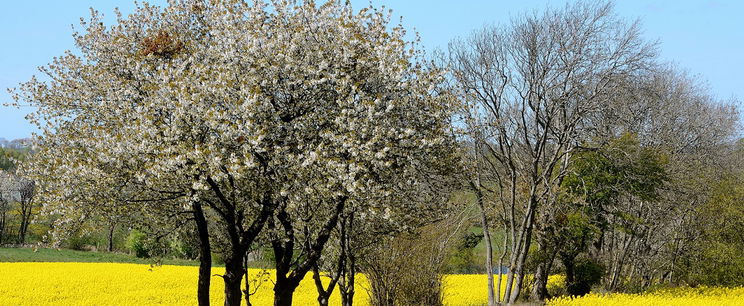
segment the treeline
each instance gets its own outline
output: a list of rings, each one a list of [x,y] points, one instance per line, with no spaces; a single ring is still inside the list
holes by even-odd
[[[35,182],[40,222],[52,229],[46,242],[84,248],[90,233],[103,233],[110,252],[126,237],[127,248],[139,257],[176,256],[199,259],[198,302],[208,305],[212,261],[224,262],[225,305],[249,304],[256,287],[246,269],[259,260],[275,269],[275,305],[291,305],[294,291],[307,274],[313,275],[320,305],[327,305],[330,295],[338,289],[344,305],[352,305],[357,273],[366,273],[373,305],[441,305],[442,275],[455,272],[487,272],[490,305],[562,294],[580,295],[599,288],[608,291],[640,291],[656,285],[740,285],[744,268],[741,187],[743,149],[735,101],[718,101],[700,80],[657,58],[656,45],[641,38],[639,25],[617,18],[610,3],[582,3],[523,16],[504,26],[489,26],[450,43],[447,52],[432,60],[407,40],[402,26],[390,27],[388,14],[371,6],[356,13],[348,3],[215,1],[208,4],[196,0],[171,3],[163,8],[149,5],[105,28],[97,11],[74,37],[81,54],[68,53],[45,68],[50,81],[30,80],[15,91],[16,100],[39,108],[31,117],[43,133],[34,139],[37,149],[15,172]],[[547,277],[556,273],[567,275],[563,292],[547,292]]]
[[[16,139],[10,140],[10,141],[4,138],[0,137],[0,148],[6,149],[17,150],[22,150],[27,149],[29,148],[31,139],[27,138]]]
[[[21,145],[21,141],[13,140],[15,141],[9,142],[15,145],[4,146],[0,147],[0,245],[7,244],[17,244],[22,245],[26,243],[28,236],[35,236],[31,239],[37,239],[45,233],[46,228],[39,228],[35,231],[31,224],[34,215],[38,213],[39,208],[34,199],[36,191],[36,187],[34,182],[14,174],[17,163],[23,160],[30,150],[26,145]]]
[[[502,297],[490,282],[490,304],[502,301],[513,303],[526,295],[539,301],[552,295],[546,289],[548,274],[565,272],[567,295],[583,295],[599,285],[608,291],[638,291],[660,284],[741,285],[741,271],[741,237],[726,236],[720,229],[722,219],[736,220],[743,203],[733,204],[734,188],[726,191],[716,186],[727,186],[741,176],[741,144],[735,141],[739,135],[739,115],[735,101],[716,100],[702,82],[679,69],[657,60],[655,44],[641,40],[638,23],[627,23],[613,14],[611,4],[578,3],[561,9],[523,17],[504,27],[488,27],[451,43],[446,61],[463,102],[462,114],[463,136],[469,142],[470,185],[482,214],[481,224],[487,238],[490,230],[504,234],[501,240],[487,240],[489,251],[499,247],[497,266],[506,265],[506,293]],[[723,227],[737,231],[737,220]],[[493,271],[491,257],[487,259],[487,271]]]

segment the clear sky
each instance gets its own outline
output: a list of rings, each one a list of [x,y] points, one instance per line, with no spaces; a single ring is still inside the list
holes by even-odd
[[[659,41],[662,59],[673,62],[708,81],[712,92],[720,98],[737,97],[744,100],[744,19],[741,15],[744,10],[744,0],[616,0],[616,12],[624,18],[641,20],[646,38]],[[12,101],[5,88],[12,87],[38,73],[37,67],[46,64],[54,57],[73,47],[71,24],[77,25],[80,17],[89,17],[89,8],[94,7],[106,15],[109,22],[113,19],[113,8],[118,7],[126,14],[133,10],[133,0],[92,0],[27,0],[23,1],[3,1],[3,7],[0,11],[0,92],[0,104]],[[424,47],[429,51],[438,48],[444,49],[448,41],[455,37],[468,35],[471,31],[487,24],[507,23],[511,18],[533,10],[564,5],[565,0],[396,0],[371,0],[375,6],[383,5],[393,10],[395,16],[403,16],[403,24],[409,29],[414,29],[420,33]],[[24,116],[29,110],[0,106],[0,136],[9,139],[28,137],[36,129],[25,121]],[[354,6],[361,7],[368,4],[370,0],[353,0]],[[162,3],[166,1],[158,0],[151,2]]]

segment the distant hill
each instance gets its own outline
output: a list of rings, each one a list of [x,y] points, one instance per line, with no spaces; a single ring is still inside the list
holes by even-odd
[[[22,149],[29,148],[31,147],[31,139],[29,138],[25,138],[15,139],[8,141],[7,139],[0,137],[0,148]]]

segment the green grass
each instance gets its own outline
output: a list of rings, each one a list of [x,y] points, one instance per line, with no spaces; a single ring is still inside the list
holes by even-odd
[[[0,248],[0,262],[99,262],[122,263],[155,264],[180,265],[198,265],[197,261],[181,259],[152,258],[148,259],[138,258],[127,254],[119,253],[96,252],[90,251],[79,251],[64,249],[58,249],[40,248],[36,249],[30,248]]]

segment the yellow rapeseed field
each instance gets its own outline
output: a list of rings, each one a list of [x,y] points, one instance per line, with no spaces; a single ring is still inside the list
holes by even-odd
[[[196,297],[195,287],[199,268],[191,266],[154,266],[135,264],[107,263],[0,263],[0,305],[148,305],[159,304],[184,305],[195,304]],[[486,281],[485,275],[447,275],[444,281],[445,285],[444,300],[446,305],[483,305],[487,302]],[[295,293],[294,300],[296,305],[317,305],[316,299],[317,293],[309,273]],[[273,300],[272,282],[273,275],[268,275],[256,294],[250,298],[254,305],[271,305]],[[369,305],[369,299],[365,289],[368,285],[365,276],[360,274],[357,278],[357,293],[355,297],[355,305]],[[211,298],[214,305],[221,305],[224,286],[219,276],[212,276]],[[556,285],[563,281],[562,276],[551,276],[549,284]],[[340,305],[340,297],[336,291],[331,300],[332,305]],[[250,270],[252,278],[260,274],[261,270],[254,269]],[[213,274],[220,274],[224,272],[224,268],[213,268]]]
[[[446,305],[487,305],[487,279],[486,275],[480,274],[472,275],[447,275],[444,280],[444,301]],[[548,291],[555,292],[555,287],[562,286],[566,278],[562,275],[551,275],[548,281]],[[506,276],[502,277],[501,294],[503,295],[506,289]],[[494,284],[497,285],[497,279]]]
[[[551,306],[587,306],[591,305],[612,306],[663,306],[667,305],[682,306],[739,306],[744,305],[744,288],[722,288],[718,287],[712,288],[701,287],[697,288],[683,288],[667,289],[639,294],[589,294],[585,296],[573,298],[569,297],[559,297],[548,301],[546,305]]]
[[[153,266],[137,264],[105,263],[0,263],[0,305],[153,305],[157,304],[176,305],[195,305],[195,286],[197,278],[197,266]],[[732,289],[716,288],[666,290],[640,295],[623,294],[601,295],[591,294],[581,298],[557,298],[549,301],[547,305],[603,305],[744,305],[744,288]],[[444,281],[444,300],[446,305],[485,305],[487,300],[485,275],[447,275]],[[317,305],[316,299],[317,295],[311,276],[308,275],[294,295],[295,305]],[[271,305],[273,296],[271,279],[274,275],[267,275],[264,283],[252,298],[253,305]],[[212,280],[211,297],[214,305],[221,305],[223,284],[220,276],[214,276]],[[358,287],[354,304],[369,305],[369,299],[364,289],[368,284],[362,274],[358,278]],[[549,290],[562,285],[564,278],[558,274],[549,278]],[[336,292],[330,301],[332,305],[340,305],[340,297]],[[224,273],[223,268],[213,268],[213,274]],[[261,271],[253,269],[249,272],[255,277]]]
[[[190,266],[154,266],[135,264],[109,263],[0,263],[0,305],[153,305],[157,304],[176,305],[193,305],[196,301],[196,283],[198,276],[198,267]],[[294,298],[297,305],[316,304],[317,293],[310,273],[296,292]],[[273,301],[272,283],[268,279],[250,299],[253,305],[271,305]],[[213,305],[222,305],[224,286],[222,280],[219,276],[212,276],[211,298]],[[368,304],[366,295],[361,289],[355,298],[355,302],[361,305]],[[340,296],[336,293],[331,300],[331,304],[340,305]],[[213,268],[213,274],[224,274],[224,268]],[[250,269],[251,275],[257,275],[261,271]],[[365,278],[361,276],[359,282],[365,283]]]

